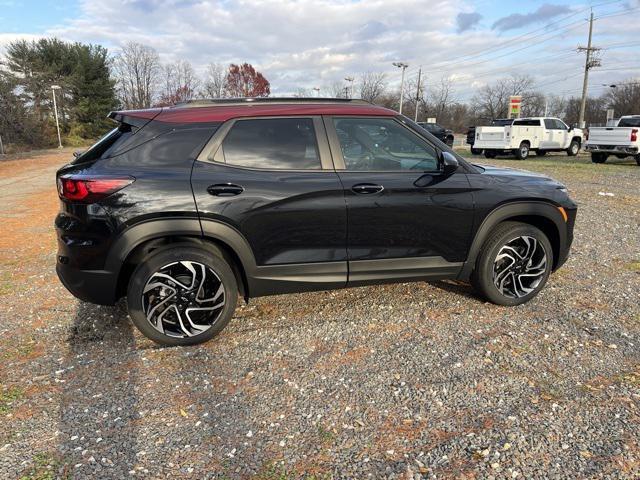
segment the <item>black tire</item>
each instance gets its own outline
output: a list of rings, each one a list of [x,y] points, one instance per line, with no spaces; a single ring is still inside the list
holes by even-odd
[[[519,160],[524,160],[529,157],[530,148],[530,144],[525,141],[520,143],[520,145],[518,149],[513,150],[513,153],[515,157]]]
[[[549,240],[542,231],[531,225],[518,222],[505,222],[498,225],[486,240],[476,261],[476,265],[471,277],[471,282],[475,289],[485,298],[493,303],[500,305],[511,306],[522,304],[530,300],[537,295],[546,283],[549,277],[553,263],[553,251]],[[522,237],[533,238],[537,241],[536,246],[537,257],[535,257],[534,263],[538,263],[542,257],[541,248],[544,253],[545,262],[544,267],[539,267],[540,275],[534,278],[527,277],[523,280],[527,285],[527,289],[522,289],[521,293],[531,287],[531,291],[521,296],[511,296],[501,292],[494,282],[494,264],[498,268],[505,259],[497,259],[498,252],[508,244],[517,246]],[[509,285],[516,282],[515,277],[507,276],[507,281],[502,282],[503,290],[509,290]],[[515,270],[526,268],[519,265],[514,265]],[[498,271],[498,276],[505,271]],[[513,256],[520,261],[519,257]],[[518,284],[521,288],[523,283]],[[514,250],[505,250],[509,252]],[[532,244],[531,240],[527,240]]]
[[[578,155],[580,148],[581,144],[579,140],[572,140],[569,146],[566,151],[567,155],[570,156],[574,156]]]
[[[608,155],[604,153],[595,153],[595,152],[591,154],[591,159],[593,163],[600,164],[605,163],[608,157]]]
[[[491,159],[496,157],[496,152],[488,150],[484,150],[484,154],[485,158]]]
[[[482,154],[483,150],[482,149],[478,149],[471,147],[471,154],[475,155],[479,155]]]
[[[205,248],[183,244],[179,246],[163,249],[153,253],[142,261],[132,274],[127,291],[127,300],[128,310],[133,322],[143,335],[157,343],[174,346],[198,344],[210,340],[222,331],[229,321],[235,311],[238,295],[238,288],[235,276],[229,264],[219,250],[213,246]],[[196,287],[187,289],[155,274],[167,272],[167,268],[181,269],[189,274],[188,264],[193,270],[191,285],[196,285],[196,273],[200,272],[203,277]],[[222,288],[222,306],[207,313],[199,311],[196,320],[192,322],[193,308],[216,307],[217,294],[207,298],[211,293],[204,292],[208,287],[217,292]],[[155,307],[161,313],[157,317],[163,331],[153,326],[147,318],[147,310],[152,313]],[[153,277],[159,279],[148,285],[163,284],[150,290],[143,297],[144,289]],[[162,298],[162,290],[174,290],[165,300],[157,301],[157,297]],[[189,276],[176,275],[185,285],[189,284]],[[166,323],[162,318],[165,308],[169,318]],[[181,312],[180,320],[181,328],[177,321],[176,311]],[[193,324],[207,327],[203,330],[195,328]],[[176,333],[184,337],[171,336],[170,333]],[[149,298],[156,302],[153,309],[152,304]],[[200,295],[205,295],[201,300],[196,300]],[[179,297],[178,302],[170,300]],[[178,292],[184,292],[181,297]],[[191,309],[191,315],[187,309]]]
[[[536,153],[537,156],[541,156],[541,157],[546,155],[547,153],[547,151],[543,150],[537,150]]]
[[[638,166],[640,166],[640,154],[639,154],[635,156],[635,159]]]
[[[447,136],[445,140],[446,145],[449,145],[447,146],[452,147],[454,142],[454,137],[452,136]]]

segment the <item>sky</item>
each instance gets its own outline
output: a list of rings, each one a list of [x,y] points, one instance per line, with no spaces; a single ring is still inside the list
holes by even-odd
[[[301,88],[325,87],[366,72],[385,72],[391,85],[400,84],[400,71],[392,62],[407,62],[406,80],[415,82],[420,67],[426,89],[434,87],[444,79],[450,80],[454,97],[463,102],[479,88],[511,74],[527,74],[534,78],[537,88],[544,93],[565,96],[580,95],[585,54],[576,52],[578,45],[586,45],[590,7],[595,15],[593,45],[603,49],[598,52],[602,65],[590,72],[590,94],[598,95],[610,88],[602,84],[616,84],[630,78],[640,78],[640,39],[636,31],[640,16],[640,0],[575,2],[558,0],[533,1],[491,0],[238,0],[209,1],[201,0],[0,0],[0,53],[8,42],[20,38],[58,37],[64,40],[103,44],[114,56],[126,41],[135,41],[154,47],[166,63],[185,58],[202,74],[208,63],[253,63],[271,83],[272,95],[289,95]]]

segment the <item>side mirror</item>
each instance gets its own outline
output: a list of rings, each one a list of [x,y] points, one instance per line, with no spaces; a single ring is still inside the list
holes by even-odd
[[[81,156],[84,152],[80,150],[76,150],[78,151],[74,151],[73,154],[74,158],[76,158],[76,159]]]
[[[459,163],[456,157],[452,153],[447,151],[443,151],[441,157],[442,158],[443,172],[446,175],[450,175],[454,173],[459,167]]]

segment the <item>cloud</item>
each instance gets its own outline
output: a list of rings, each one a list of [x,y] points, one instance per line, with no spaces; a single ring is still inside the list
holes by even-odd
[[[498,19],[492,26],[493,29],[503,31],[520,28],[524,26],[549,20],[560,15],[566,14],[571,12],[571,8],[566,5],[543,4],[534,12],[526,14],[512,14]]]
[[[471,29],[477,25],[482,18],[482,15],[476,12],[471,13],[459,13],[456,18],[457,30],[458,33],[461,33]]]

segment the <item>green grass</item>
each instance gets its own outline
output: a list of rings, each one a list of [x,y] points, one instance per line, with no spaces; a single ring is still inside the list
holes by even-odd
[[[23,390],[17,387],[11,387],[7,389],[2,388],[2,390],[0,393],[0,415],[5,415],[11,412],[13,405],[13,403],[23,398],[24,394]]]
[[[640,261],[632,261],[626,265],[627,269],[632,270],[630,271],[639,272],[640,274]]]
[[[63,464],[59,458],[48,452],[41,452],[34,455],[33,459],[33,466],[20,477],[20,480],[50,480],[59,479],[66,480],[72,477],[65,471],[61,474],[58,473]]]

